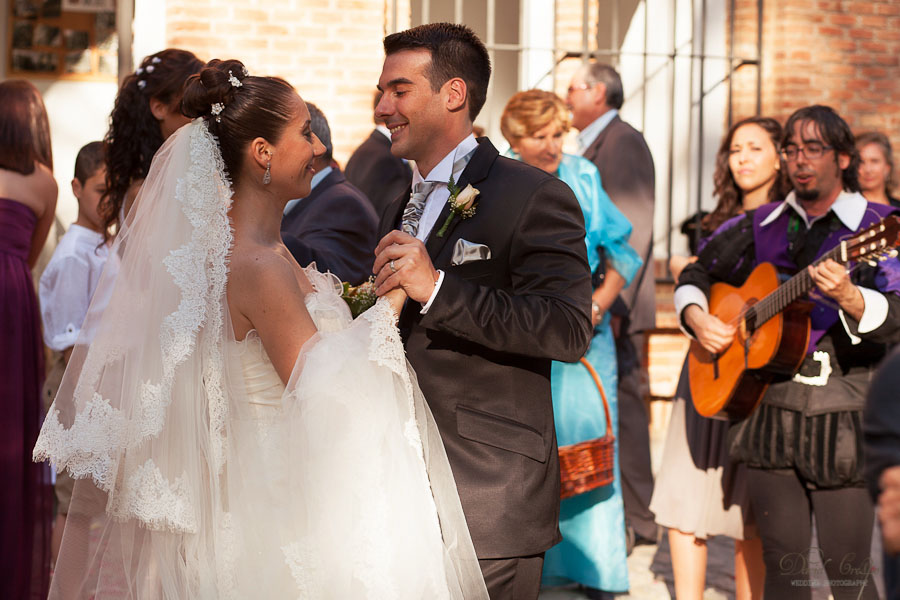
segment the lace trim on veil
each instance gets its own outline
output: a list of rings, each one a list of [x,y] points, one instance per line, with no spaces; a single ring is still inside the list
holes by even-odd
[[[415,448],[424,461],[423,446],[416,418],[414,391],[405,356],[399,331],[394,324],[395,315],[388,300],[381,297],[372,308],[365,312],[360,316],[370,322],[372,330],[371,345],[369,349],[369,359],[381,366],[387,367],[400,378],[403,384],[408,402],[409,417],[404,426],[404,435],[411,446]]]
[[[234,238],[228,216],[232,193],[217,142],[201,119],[188,125],[190,164],[176,186],[176,201],[192,227],[190,241],[173,250],[163,261],[167,271],[182,294],[177,309],[163,319],[159,333],[162,373],[158,381],[142,380],[131,418],[97,391],[103,370],[110,364],[123,358],[123,348],[97,340],[88,351],[71,402],[83,406],[67,429],[60,421],[60,411],[55,406],[48,414],[33,453],[34,460],[52,460],[60,471],[65,467],[75,478],[91,477],[101,490],[118,493],[109,509],[117,518],[134,517],[153,527],[192,531],[197,525],[191,503],[179,478],[170,483],[150,459],[117,481],[119,463],[126,450],[137,447],[163,430],[177,370],[198,349],[203,365],[201,376],[207,397],[212,466],[217,475],[223,466],[226,440],[224,435],[227,407],[223,386],[224,357],[222,348],[227,262]]]

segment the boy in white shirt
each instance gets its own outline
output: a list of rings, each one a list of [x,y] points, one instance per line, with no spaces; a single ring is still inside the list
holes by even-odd
[[[44,342],[51,350],[63,354],[62,369],[48,376],[44,389],[45,396],[52,400],[58,389],[64,367],[67,362],[80,331],[109,252],[109,244],[104,242],[103,227],[104,219],[99,215],[98,206],[106,190],[106,174],[103,143],[98,141],[85,145],[78,153],[75,164],[75,176],[70,184],[79,205],[78,217],[61,239],[41,277],[39,287]],[[63,472],[57,478],[55,489],[58,505],[51,546],[52,560],[55,564],[71,497],[73,480]]]
[[[79,151],[75,165],[75,177],[71,183],[73,192],[79,203],[78,217],[59,242],[51,260],[41,276],[39,290],[45,342],[51,350],[62,352],[67,360],[76,340],[104,265],[108,256],[108,245],[104,243],[103,221],[98,211],[99,202],[106,190],[103,142],[90,142]]]

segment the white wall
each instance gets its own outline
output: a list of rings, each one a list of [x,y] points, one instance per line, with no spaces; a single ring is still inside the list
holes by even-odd
[[[77,218],[77,202],[72,194],[70,183],[73,176],[75,159],[78,151],[85,144],[103,138],[108,127],[108,118],[113,106],[117,89],[116,82],[80,82],[49,80],[31,80],[43,95],[50,122],[54,164],[54,172],[59,188],[59,197],[57,205],[57,216],[66,227]]]
[[[166,0],[134,0],[134,10],[132,56],[132,71],[144,57],[162,50],[166,48]]]

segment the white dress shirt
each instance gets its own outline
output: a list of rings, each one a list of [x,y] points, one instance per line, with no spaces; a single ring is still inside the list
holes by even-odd
[[[424,175],[419,172],[418,165],[413,166],[413,174],[412,183],[413,187],[419,182],[428,181],[437,183],[427,198],[425,206],[420,220],[416,237],[423,242],[427,240],[450,196],[450,192],[447,186],[452,173],[454,181],[458,181],[465,167],[464,165],[459,166],[457,171],[453,171],[453,165],[460,159],[474,152],[478,145],[473,133],[464,139],[450,152],[428,173]],[[425,315],[440,290],[444,275],[443,271],[438,270],[439,276],[429,300],[424,304],[421,313]]]
[[[46,345],[53,350],[62,351],[74,345],[80,332],[100,276],[109,254],[109,244],[103,244],[103,235],[73,223],[59,242],[39,281],[39,295],[43,325],[43,335]]]
[[[578,150],[578,154],[581,155],[587,150],[605,128],[618,114],[618,109],[611,109],[596,119],[578,134],[577,138]]]

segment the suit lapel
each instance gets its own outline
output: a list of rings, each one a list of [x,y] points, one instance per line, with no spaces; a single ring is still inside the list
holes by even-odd
[[[488,138],[482,137],[477,140],[478,147],[460,177],[458,185],[461,190],[470,183],[475,186],[486,178],[491,167],[499,154]],[[451,236],[453,231],[462,219],[455,216],[444,235],[440,238],[437,234],[450,214],[449,201],[444,206],[425,244],[429,255],[434,262],[448,240]],[[486,200],[483,196],[479,195],[476,206]],[[477,208],[476,213],[472,218],[477,218]]]
[[[617,114],[598,135],[588,149],[581,155],[588,160],[595,162],[602,146],[611,130],[621,121],[620,117]]]

